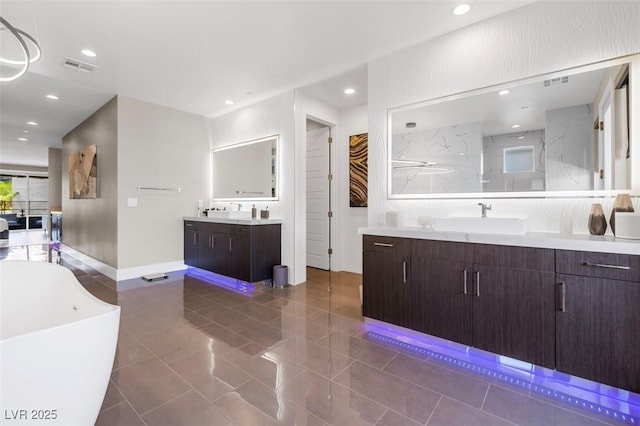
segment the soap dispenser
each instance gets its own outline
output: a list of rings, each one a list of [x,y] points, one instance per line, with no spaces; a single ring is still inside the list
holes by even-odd
[[[255,204],[252,206],[251,213],[251,217],[252,219],[256,219],[257,215],[257,210]]]

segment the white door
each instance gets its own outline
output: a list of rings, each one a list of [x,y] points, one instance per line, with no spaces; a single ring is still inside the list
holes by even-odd
[[[329,220],[328,216],[329,202],[329,183],[328,179],[329,171],[329,146],[328,142],[329,134],[329,127],[319,128],[307,132],[307,198],[306,204],[307,210],[307,266],[329,270]]]

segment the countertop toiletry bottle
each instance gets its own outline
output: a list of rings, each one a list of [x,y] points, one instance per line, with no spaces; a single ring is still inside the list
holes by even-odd
[[[252,219],[256,219],[257,214],[257,210],[255,204],[252,206],[251,213],[251,217]]]

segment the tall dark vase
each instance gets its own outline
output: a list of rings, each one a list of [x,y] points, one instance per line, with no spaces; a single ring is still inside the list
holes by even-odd
[[[631,199],[629,194],[620,194],[616,196],[616,197],[609,222],[611,226],[612,231],[615,235],[615,212],[634,212],[633,203],[632,205]]]
[[[603,209],[602,205],[598,203],[592,204],[588,222],[588,228],[591,235],[604,235],[606,231],[607,227],[607,221]]]

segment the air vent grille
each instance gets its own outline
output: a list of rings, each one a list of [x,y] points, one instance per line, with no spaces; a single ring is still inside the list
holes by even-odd
[[[63,62],[62,65],[69,68],[84,72],[91,72],[98,68],[96,65],[90,64],[79,60],[66,57]]]
[[[560,84],[568,83],[569,79],[569,76],[565,76],[561,77],[550,79],[544,81],[544,86],[547,87]]]

